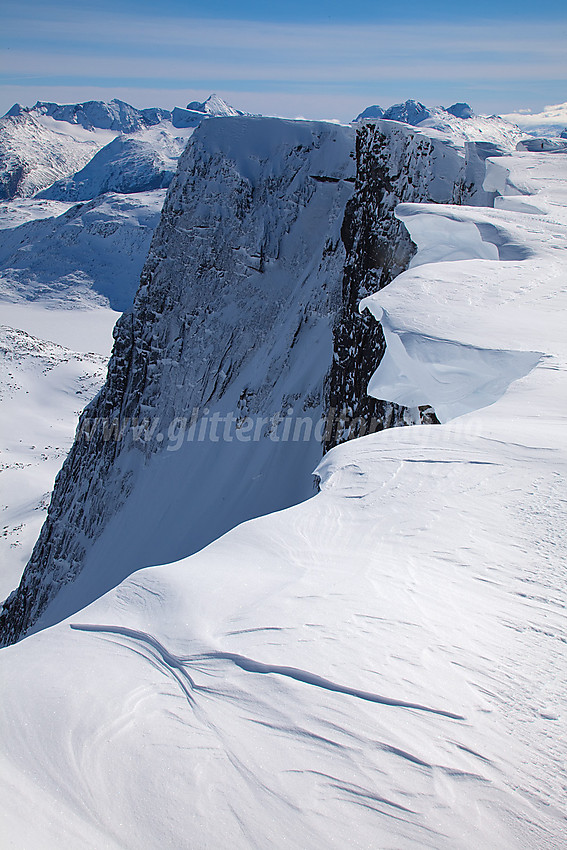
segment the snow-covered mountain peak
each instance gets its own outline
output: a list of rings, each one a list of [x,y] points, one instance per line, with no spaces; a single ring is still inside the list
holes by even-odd
[[[400,121],[415,126],[432,116],[433,110],[429,109],[423,104],[414,100],[409,99],[403,103],[395,104],[388,108],[384,113],[383,117],[388,120],[393,120]]]
[[[458,102],[450,106],[445,110],[456,117],[464,119],[469,119],[474,117],[474,113],[472,109],[468,103],[464,102]]]
[[[561,670],[565,644],[564,618],[566,369],[564,281],[567,267],[567,154],[502,150],[518,130],[503,122],[435,109],[418,125],[375,117],[358,125],[354,174],[353,128],[317,122],[214,115],[199,104],[179,117],[198,124],[173,179],[132,310],[119,319],[107,383],[82,416],[75,443],[59,475],[46,523],[18,591],[8,598],[1,618],[6,641],[36,631],[0,654],[0,680],[7,683],[0,706],[2,829],[9,846],[70,850],[82,846],[144,850],[187,845],[249,847],[330,846],[508,850],[563,846],[565,771],[559,748],[566,735]],[[45,510],[57,459],[69,444],[75,411],[99,387],[102,359],[54,346],[25,328],[0,332],[5,412],[0,448],[7,468],[0,482],[4,550],[15,566]],[[88,270],[115,285],[117,267],[102,268],[107,255],[143,261],[149,241],[148,199],[108,194],[76,206],[38,198],[6,204],[0,260],[11,273],[12,311],[42,307],[22,300],[38,295],[77,293]],[[314,498],[310,475],[322,452],[317,427],[348,406],[349,426],[341,420],[341,441],[353,435],[353,417],[375,423],[373,404],[395,411],[381,431],[334,446],[316,469],[321,488]],[[100,189],[99,175],[134,178],[142,147],[121,136],[72,182]],[[83,137],[96,133],[47,115],[17,114],[6,118],[74,128]],[[90,327],[96,310],[46,310],[77,330],[76,311]],[[397,428],[412,410],[425,427]],[[162,122],[135,136],[136,142],[162,133]]]
[[[187,110],[204,113],[205,115],[219,117],[221,116],[226,117],[243,115],[243,113],[228,104],[219,96],[214,92],[203,102],[193,101],[187,105]]]
[[[171,117],[171,111],[156,107],[145,109],[138,109],[125,102],[118,99],[113,99],[109,102],[99,101],[88,101],[76,104],[61,104],[37,101],[33,107],[24,107],[19,104],[15,104],[6,115],[15,115],[30,114],[36,117],[45,116],[74,125],[79,125],[88,130],[96,128],[126,133],[135,132],[156,124]]]
[[[370,106],[358,115],[354,123],[362,121],[378,121],[382,119],[393,121],[415,127],[427,135],[446,141],[453,146],[464,148],[466,142],[489,142],[504,149],[513,149],[523,135],[520,128],[505,117],[496,116],[484,117],[475,115],[470,105],[464,102],[458,102],[448,107],[428,107],[414,100],[408,100],[403,103],[393,105],[385,110],[378,106]]]
[[[362,120],[367,119],[379,118],[383,117],[384,113],[384,109],[380,106],[375,104],[368,107],[361,112],[355,119],[355,123]]]

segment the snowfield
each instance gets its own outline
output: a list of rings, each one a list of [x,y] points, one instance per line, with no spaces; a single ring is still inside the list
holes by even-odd
[[[58,127],[48,127],[31,114],[9,115],[0,118],[0,200],[29,197],[41,189],[50,185],[58,178],[69,175],[83,167],[101,147],[109,141],[108,134],[93,133],[71,134]]]
[[[107,358],[100,354],[74,351],[8,326],[0,326],[0,402],[2,406],[2,418],[0,422],[0,502],[2,532],[0,538],[0,596],[6,597],[19,581],[45,517],[55,477],[71,445],[79,415],[84,405],[96,394],[104,379]],[[42,325],[44,335],[52,320],[51,333],[58,318],[62,324],[74,321],[72,311],[65,311],[65,316],[49,315],[49,311],[38,317],[38,325]],[[2,309],[3,319],[8,319]]]
[[[196,554],[175,563],[140,570],[82,611],[1,651],[2,833],[6,847],[80,848],[325,848],[329,847],[535,850],[567,847],[565,671],[566,452],[567,154],[523,153],[489,160],[484,190],[498,193],[495,208],[403,204],[398,212],[419,248],[410,269],[361,305],[384,323],[389,349],[370,382],[370,392],[384,399],[433,404],[444,424],[386,430],[334,448],[317,468],[322,492],[295,507],[242,524]],[[117,528],[105,569],[119,571],[124,543]]]
[[[48,302],[53,307],[82,309],[100,307],[122,312],[131,306],[154,230],[159,220],[165,196],[165,188],[152,191],[129,194],[107,193],[81,204],[74,205],[54,201],[36,200],[7,204],[0,208],[0,300],[10,302]],[[30,219],[19,223],[25,214]]]

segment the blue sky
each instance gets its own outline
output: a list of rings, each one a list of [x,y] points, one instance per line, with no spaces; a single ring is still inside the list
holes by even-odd
[[[215,91],[239,108],[271,114],[349,120],[370,103],[386,105],[412,97],[431,105],[466,100],[479,112],[535,110],[567,100],[567,10],[556,0],[482,0],[457,6],[441,0],[407,0],[403,3],[336,0],[276,4],[258,0],[236,3],[220,0],[198,3],[179,0],[118,0],[37,2],[2,0],[0,39],[0,113],[17,101],[28,105],[38,99],[66,102],[96,98],[120,97],[136,105],[182,105]]]

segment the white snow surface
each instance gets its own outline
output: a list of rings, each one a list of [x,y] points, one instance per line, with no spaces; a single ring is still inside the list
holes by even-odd
[[[487,142],[495,144],[505,149],[513,149],[518,141],[524,136],[521,130],[512,123],[498,116],[485,117],[481,116],[476,116],[466,119],[459,118],[444,110],[438,110],[432,117],[421,122],[416,126],[419,131],[436,138],[440,138],[458,147],[464,147],[467,142]]]
[[[63,132],[58,128],[49,129],[32,115],[25,114],[0,118],[0,194],[2,199],[16,197],[30,197],[38,191],[52,184],[55,180],[81,169],[106,142],[109,137],[91,133],[87,138]]]
[[[136,298],[133,315],[142,317],[135,344],[158,351],[158,360],[151,363],[134,418],[148,417],[154,424],[146,447],[126,434],[109,469],[93,472],[90,501],[85,510],[85,527],[96,528],[72,587],[62,591],[45,616],[58,620],[100,595],[138,568],[173,560],[196,551],[242,521],[298,503],[316,492],[311,472],[320,459],[324,408],[324,383],[333,358],[332,326],[340,305],[344,249],[339,237],[346,203],[351,196],[355,166],[351,154],[354,140],[351,128],[316,122],[234,117],[203,122],[180,161],[147,262],[153,276],[149,287],[147,271]],[[216,437],[190,439],[187,430],[176,439],[175,422],[189,419],[196,409],[200,420],[220,423]],[[284,418],[291,411],[294,433],[303,418],[308,422],[297,439],[279,440],[272,417]],[[64,559],[57,559],[58,578],[67,569],[73,546],[67,541]],[[117,530],[125,545],[118,565],[113,557]],[[219,437],[229,416],[234,422],[228,439]],[[242,435],[234,423],[245,420],[253,429]],[[186,345],[172,328],[183,322]],[[162,294],[175,309],[159,307]],[[306,427],[321,430],[319,439],[306,432]],[[100,497],[100,509],[91,503]]]
[[[120,312],[130,307],[139,283],[139,278],[161,210],[166,189],[130,194],[108,193],[76,206],[55,201],[35,200],[6,203],[0,207],[0,301],[43,301],[66,308],[104,306]]]
[[[371,392],[425,392],[428,403],[439,403],[446,424],[389,430],[342,445],[328,454],[317,470],[323,491],[301,505],[243,524],[187,560],[139,571],[71,619],[0,651],[4,695],[0,709],[3,836],[7,847],[76,848],[305,847],[479,848],[541,850],[566,847],[564,666],[566,634],[564,598],[567,346],[563,318],[567,304],[567,156],[521,153],[492,161],[486,191],[504,190],[501,209],[406,205],[399,210],[420,250],[411,269],[363,304],[385,322],[396,350],[374,375]],[[530,185],[530,210],[505,207]],[[107,558],[121,559],[119,528]],[[457,385],[454,370],[464,377],[460,397],[446,389]],[[469,380],[474,373],[486,381],[482,387]]]
[[[72,351],[57,344],[5,325],[0,325],[0,403],[2,414],[0,421],[0,505],[2,530],[0,538],[0,596],[5,598],[18,583],[45,517],[55,477],[71,445],[80,412],[100,388],[105,376],[106,357],[101,354]],[[75,323],[75,311],[67,311],[63,318],[58,310],[51,315],[44,309],[38,322],[45,336],[53,331],[53,325],[69,326]],[[2,321],[8,320],[2,309]]]
[[[177,162],[194,128],[179,130],[169,122],[161,122],[158,126],[132,135],[120,135],[96,153],[83,169],[69,177],[57,181],[40,193],[37,197],[62,201],[82,201],[91,199],[108,192],[125,193],[138,193],[167,187],[176,171]]]
[[[112,347],[112,330],[119,314],[107,307],[89,307],[76,299],[56,306],[47,299],[33,301],[0,302],[0,472],[0,597],[5,598],[18,583],[45,517],[55,477],[72,444],[79,414],[100,388],[105,378],[107,361]]]

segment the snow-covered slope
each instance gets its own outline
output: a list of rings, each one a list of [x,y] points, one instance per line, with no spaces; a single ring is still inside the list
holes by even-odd
[[[563,677],[565,635],[564,598],[567,357],[563,318],[567,303],[567,156],[520,153],[491,161],[486,190],[503,194],[497,210],[414,204],[399,210],[418,245],[412,268],[365,304],[385,321],[399,367],[400,391],[437,388],[447,424],[384,431],[332,449],[318,469],[323,491],[302,505],[243,524],[190,559],[138,572],[86,610],[0,653],[1,676],[10,685],[1,704],[3,831],[14,846],[144,848],[192,846],[287,847],[358,847],[513,850],[544,850],[565,847],[565,719]],[[119,572],[125,531],[117,520],[114,542],[102,554]],[[382,362],[374,386],[397,394],[394,371]],[[485,364],[481,377],[500,380],[492,396],[469,380]],[[451,400],[441,384],[462,388]],[[510,364],[531,357],[519,371]]]
[[[5,596],[19,580],[45,517],[55,477],[71,445],[79,414],[99,389],[103,381],[107,359],[100,354],[77,352],[10,327],[0,325],[0,402],[2,413],[0,424],[0,502],[2,533],[0,539],[0,594]],[[67,322],[74,322],[72,312],[68,311]],[[3,321],[8,317],[2,312]]]
[[[66,176],[82,168],[108,139],[93,134],[91,138],[78,139],[65,133],[47,128],[31,114],[11,115],[0,118],[0,200],[7,200],[17,197],[28,197],[62,177]]]
[[[129,308],[139,283],[139,278],[162,207],[165,189],[138,194],[122,195],[110,193],[83,204],[72,206],[34,199],[26,202],[21,216],[17,214],[18,204],[6,205],[0,212],[0,297],[2,301],[50,301],[53,307],[57,303],[66,308],[106,305],[119,312]],[[23,215],[33,215],[38,212],[37,219],[17,224]],[[42,217],[46,209],[55,217]]]
[[[418,126],[419,130],[433,136],[449,139],[455,144],[464,145],[468,142],[478,142],[491,143],[506,149],[513,148],[523,136],[521,130],[515,125],[498,116],[485,117],[476,115],[469,118],[462,118],[454,115],[444,110],[438,110],[429,118],[421,122]]]
[[[33,624],[47,600],[55,600],[61,587],[72,583],[74,589],[64,594],[63,610],[87,602],[139,566],[171,559],[199,548],[240,521],[297,502],[313,493],[310,472],[326,448],[364,431],[359,417],[373,429],[416,421],[437,421],[427,403],[407,409],[369,402],[365,387],[383,348],[384,336],[376,322],[358,318],[357,300],[405,268],[415,249],[393,212],[397,201],[431,200],[438,203],[470,197],[475,185],[466,183],[467,166],[461,145],[431,138],[404,123],[383,121],[362,126],[359,139],[356,195],[344,216],[353,181],[352,130],[331,125],[231,117],[202,125],[183,158],[156,233],[134,309],[117,327],[117,344],[104,393],[89,410],[54,497],[52,510],[24,581],[6,616],[14,635]],[[100,567],[115,536],[114,522],[126,535],[119,575]],[[119,442],[104,437],[106,424],[116,420]],[[80,507],[84,480],[89,481],[89,510]],[[143,439],[130,423],[147,422]],[[219,427],[227,437],[209,436],[207,429]],[[239,431],[243,422],[253,428],[243,440]],[[47,617],[61,617],[57,604]]]
[[[177,138],[162,130],[159,136],[151,139],[119,136],[99,151],[87,164],[84,168],[69,178],[57,181],[37,197],[54,200],[75,202],[89,200],[107,192],[128,193],[146,192],[167,187],[173,178],[177,165],[177,160],[186,144],[187,139],[183,137]]]
[[[224,100],[215,93],[213,93],[203,102],[193,101],[187,105],[186,110],[204,114],[209,117],[219,117],[242,116],[244,113],[227,104]]]
[[[512,149],[524,135],[518,126],[506,119],[514,116],[493,116],[485,117],[475,115],[467,103],[456,103],[446,109],[441,107],[427,107],[413,100],[409,100],[404,103],[396,104],[384,110],[377,106],[368,107],[355,119],[355,123],[362,121],[374,121],[381,118],[414,126],[427,135],[447,141],[454,145],[464,146],[467,142],[482,142],[495,144],[505,149]]]
[[[117,98],[109,103],[97,101],[66,105],[38,102],[32,108],[15,104],[0,121],[0,200],[28,197],[58,181],[57,185],[46,197],[61,200],[87,200],[105,191],[138,192],[168,185],[175,168],[175,163],[193,129],[203,120],[216,117],[237,116],[241,113],[214,94],[202,103],[192,103],[185,109],[166,110],[161,108],[137,109]],[[94,155],[105,145],[105,149],[91,162]]]
[[[85,395],[82,371],[63,364],[90,362],[88,352],[99,352],[93,363],[105,362],[110,353],[112,327],[120,311],[130,308],[166,192],[149,190],[169,184],[181,153],[195,126],[204,118],[237,112],[214,96],[193,111],[190,129],[174,128],[169,110],[137,110],[119,101],[66,105],[39,103],[30,108],[15,106],[0,123],[0,144],[11,155],[4,159],[7,194],[27,194],[88,162],[85,168],[53,185],[46,194],[64,201],[17,198],[0,204],[0,309],[7,367],[0,380],[3,420],[8,432],[1,434],[1,449],[8,467],[0,485],[5,534],[0,543],[0,581],[3,597],[13,587],[31,553],[49,499],[54,477],[70,446],[79,408],[95,393]],[[20,391],[16,400],[11,399],[13,369],[17,369]],[[70,201],[92,199],[91,203],[71,207]],[[57,410],[45,401],[48,390]],[[13,433],[18,433],[17,443],[11,443]],[[38,362],[49,365],[38,370]]]

